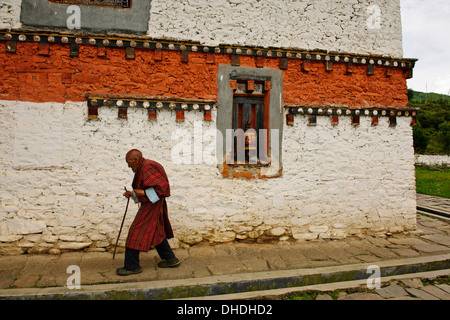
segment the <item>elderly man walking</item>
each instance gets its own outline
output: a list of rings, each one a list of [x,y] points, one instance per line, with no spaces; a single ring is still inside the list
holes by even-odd
[[[116,273],[121,276],[136,274],[143,271],[139,263],[139,257],[140,251],[148,252],[150,247],[154,246],[163,261],[158,263],[158,267],[164,268],[177,267],[180,263],[173,252],[167,240],[173,237],[173,232],[168,216],[167,202],[165,198],[170,196],[170,188],[168,179],[164,169],[160,164],[154,161],[143,158],[142,152],[136,149],[131,149],[126,156],[126,162],[135,174],[132,184],[133,191],[126,191],[123,195],[128,198],[132,197],[136,203],[140,202],[140,207],[130,228],[126,241],[126,245],[124,267],[117,269]]]

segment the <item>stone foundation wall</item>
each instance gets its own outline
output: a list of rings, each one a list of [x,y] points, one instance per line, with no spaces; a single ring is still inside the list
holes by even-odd
[[[450,164],[450,156],[448,155],[417,155],[416,154],[415,159],[416,164],[434,165],[443,166],[449,166]]]

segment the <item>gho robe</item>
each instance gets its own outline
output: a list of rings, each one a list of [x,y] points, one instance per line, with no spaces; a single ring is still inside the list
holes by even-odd
[[[132,184],[133,189],[140,189],[144,190],[151,187],[153,187],[159,198],[158,202],[153,203],[145,196],[137,197],[141,205],[131,226],[126,241],[126,247],[142,251],[149,251],[150,247],[158,245],[166,238],[173,238],[173,233],[171,225],[168,218],[168,212],[166,200],[165,198],[170,196],[170,188],[168,179],[164,169],[159,163],[148,159],[140,158],[138,166]]]

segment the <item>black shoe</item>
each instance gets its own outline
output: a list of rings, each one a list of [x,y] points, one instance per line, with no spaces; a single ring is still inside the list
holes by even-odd
[[[165,260],[158,263],[158,267],[163,268],[173,268],[179,266],[181,262],[176,258],[169,260]]]
[[[140,266],[138,269],[134,270],[128,270],[124,268],[119,268],[116,270],[116,274],[120,276],[125,276],[129,275],[138,274],[142,272],[142,268]]]

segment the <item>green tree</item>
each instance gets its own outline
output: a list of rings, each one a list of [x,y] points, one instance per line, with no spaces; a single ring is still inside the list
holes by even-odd
[[[430,137],[426,135],[422,129],[421,129],[418,125],[413,127],[413,131],[414,147],[415,153],[422,154],[424,153],[428,145],[428,144]]]
[[[439,142],[443,145],[444,151],[447,155],[448,154],[450,153],[450,122],[446,121],[439,125],[438,138]]]
[[[437,154],[450,154],[449,146],[450,140],[449,134],[450,120],[450,96],[441,94],[420,92],[408,89],[409,107],[419,108],[417,115],[417,120],[418,126],[414,130],[414,145],[416,153]]]
[[[407,93],[408,99],[410,102],[414,99],[414,92],[415,94],[414,90],[410,89],[407,89]]]

